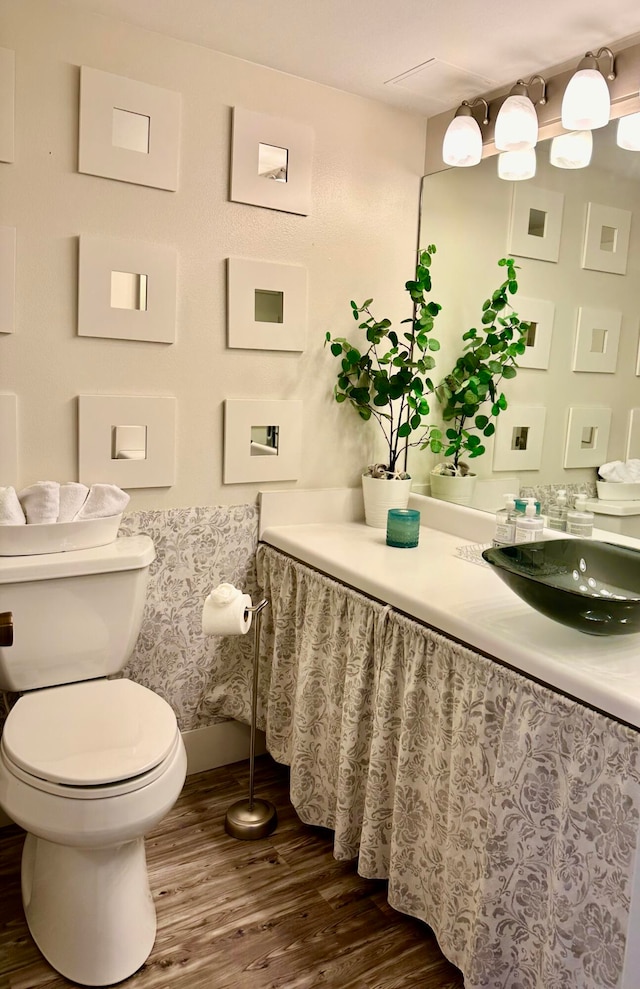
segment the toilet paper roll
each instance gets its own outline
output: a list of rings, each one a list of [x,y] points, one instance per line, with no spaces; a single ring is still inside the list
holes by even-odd
[[[252,613],[246,610],[252,605],[251,596],[244,594],[231,584],[223,583],[211,591],[204,603],[202,615],[202,627],[204,635],[242,635],[248,632],[252,623]]]

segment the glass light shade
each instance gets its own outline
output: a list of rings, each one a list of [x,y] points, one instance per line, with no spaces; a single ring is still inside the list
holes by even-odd
[[[577,169],[589,166],[593,149],[593,136],[591,130],[571,132],[557,136],[552,140],[550,151],[550,163],[556,167],[568,169]]]
[[[580,69],[573,75],[568,84],[563,97],[561,116],[562,126],[568,130],[593,130],[604,126],[609,122],[611,101],[607,84],[601,72],[595,69]]]
[[[496,120],[494,141],[496,148],[500,151],[519,151],[534,148],[538,138],[538,120],[534,105],[526,95],[513,95],[508,97],[501,107]]]
[[[640,112],[619,118],[617,132],[617,145],[625,150],[640,151]]]
[[[467,167],[476,165],[480,162],[482,155],[482,136],[480,128],[476,120],[470,115],[455,116],[451,122],[445,134],[443,145],[443,160],[445,164],[457,167]]]
[[[536,170],[536,153],[534,149],[527,149],[529,150],[517,151],[503,152],[498,155],[498,175],[500,179],[515,181],[525,180],[534,177]]]

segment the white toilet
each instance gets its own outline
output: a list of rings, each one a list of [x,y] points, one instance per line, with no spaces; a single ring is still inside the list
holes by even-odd
[[[7,717],[0,745],[0,807],[27,831],[22,860],[22,898],[29,928],[42,953],[56,970],[72,981],[91,986],[109,985],[128,977],[147,959],[155,940],[156,916],[148,882],[143,835],[163,818],[178,798],[186,776],[186,753],[172,708],[151,690],[126,679],[106,679],[122,670],[134,647],[141,624],[149,569],[156,553],[148,536],[133,536],[96,548],[34,556],[0,558],[0,612],[13,612],[14,644],[0,648],[0,688],[21,694]]]

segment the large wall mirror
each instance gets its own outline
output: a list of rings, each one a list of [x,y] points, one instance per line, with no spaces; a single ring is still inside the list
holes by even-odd
[[[527,351],[515,380],[503,382],[517,435],[527,426],[533,410],[545,408],[544,435],[539,464],[517,473],[512,468],[518,457],[495,458],[497,441],[473,465],[480,478],[499,478],[506,464],[510,475],[517,474],[521,487],[556,486],[595,488],[595,467],[600,462],[640,457],[639,430],[632,430],[632,410],[640,405],[639,326],[640,318],[640,152],[623,150],[616,145],[617,120],[594,132],[593,156],[588,167],[577,169],[556,168],[549,160],[551,139],[538,143],[536,177],[516,182],[498,179],[496,156],[485,157],[478,166],[439,171],[424,178],[420,224],[420,246],[434,243],[438,249],[433,264],[433,298],[443,306],[436,335],[442,343],[437,370],[439,378],[448,371],[460,350],[462,332],[480,323],[482,303],[501,282],[504,270],[496,262],[510,253],[519,265],[519,293],[512,299],[519,316],[532,322]]]

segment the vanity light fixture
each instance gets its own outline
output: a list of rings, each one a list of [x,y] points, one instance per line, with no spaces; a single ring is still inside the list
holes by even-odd
[[[615,79],[615,58],[609,47],[602,47],[595,54],[589,50],[580,62],[576,71],[569,81],[563,96],[561,116],[562,126],[568,130],[593,130],[604,126],[609,122],[611,101],[606,79],[611,80]],[[599,60],[605,56],[609,59],[609,71],[605,77],[599,66]]]
[[[623,149],[633,151],[640,151],[640,113],[635,113],[624,117],[620,117],[618,121],[617,134],[617,145]]]
[[[520,78],[514,86],[500,109],[496,120],[494,141],[497,151],[522,151],[535,148],[538,137],[538,121],[535,106],[529,95],[529,87],[538,81],[541,85],[541,96],[538,102],[543,106],[546,102],[546,81],[539,75],[534,75],[526,82]]]
[[[577,169],[586,167],[590,164],[593,148],[593,135],[591,129],[581,131],[574,131],[557,136],[551,141],[550,156],[550,163],[556,167],[567,169]]]
[[[535,176],[536,168],[536,153],[534,148],[524,150],[501,152],[498,156],[498,177],[505,180],[518,181],[529,179]]]
[[[464,100],[458,108],[446,131],[443,143],[442,157],[445,164],[456,167],[467,167],[476,165],[480,162],[482,155],[482,133],[479,125],[473,114],[473,108],[481,103],[484,108],[484,116],[482,122],[485,126],[489,120],[487,100],[479,97],[470,102]]]

